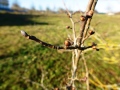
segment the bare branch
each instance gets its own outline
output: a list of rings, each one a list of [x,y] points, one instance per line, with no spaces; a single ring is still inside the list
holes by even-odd
[[[90,26],[90,21],[91,23],[92,18],[88,18],[88,20],[86,25],[85,34],[84,32],[84,37],[86,37],[88,31]],[[93,4],[91,8],[92,11],[94,11],[96,5],[98,0],[94,0]]]
[[[23,77],[21,78],[27,81],[27,82],[31,82],[33,84],[38,85],[44,89],[44,90],[48,90],[41,82],[41,84],[37,82],[33,81],[32,80],[27,78],[28,77]]]
[[[21,34],[26,37],[26,38],[34,41],[39,43],[43,46],[48,47],[54,49],[75,49],[84,50],[90,48],[92,48],[92,44],[91,46],[84,47],[72,46],[65,47],[67,46],[57,46],[44,42],[40,40],[34,36],[30,36],[30,35],[23,31],[21,31]]]
[[[72,15],[67,8],[65,3],[64,0],[62,0],[64,5],[65,6],[68,17],[71,18],[72,16]]]
[[[83,53],[82,57],[85,69],[86,73],[86,77],[87,79],[86,80],[87,90],[89,90],[89,73],[88,68],[85,57],[84,58],[84,54]]]
[[[94,3],[94,0],[90,0],[88,4],[87,9],[85,13],[85,17],[87,18],[83,21],[82,20],[80,31],[80,37],[79,42],[79,46],[81,46],[83,37],[84,37],[84,33],[87,22],[89,18],[92,18],[93,15],[91,15],[91,17],[87,17],[89,16],[87,15],[89,11],[90,11],[92,7],[94,8],[96,7],[93,7]]]
[[[69,17],[72,24],[73,37],[74,41],[74,47],[76,44],[76,37],[75,26],[75,22],[73,20],[72,15],[67,8],[65,4],[64,0],[62,0],[64,5],[66,9],[67,14]]]

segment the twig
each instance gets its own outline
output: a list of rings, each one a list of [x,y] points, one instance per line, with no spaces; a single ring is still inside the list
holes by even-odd
[[[43,82],[44,81],[45,73],[44,74],[42,70],[41,79],[41,83],[36,82],[31,80],[31,79],[26,78],[28,77],[23,77],[21,78],[27,81],[27,82],[31,82],[33,84],[39,85],[41,87],[45,90],[48,90],[47,86],[46,88]]]
[[[90,0],[88,4],[87,9],[85,13],[85,15],[86,19],[81,23],[80,34],[79,45],[80,47],[82,43],[82,39],[84,38],[84,33],[87,22],[88,19],[87,14],[91,9],[93,5],[94,1],[95,0]],[[92,19],[92,16],[91,17]]]
[[[74,45],[76,45],[76,39],[75,26],[75,22],[73,20],[72,15],[67,8],[64,1],[62,0],[64,5],[66,9],[67,15],[69,15],[69,18],[72,24],[73,37],[74,41]]]
[[[84,50],[90,48],[92,48],[92,44],[91,46],[84,47],[70,46],[67,47],[63,46],[57,46],[44,42],[40,40],[34,36],[31,36],[24,31],[22,29],[21,34],[28,39],[32,40],[36,42],[37,42],[43,46],[48,47],[54,49],[75,49]]]
[[[62,0],[67,12],[67,16],[68,14],[69,18],[72,18],[72,15],[67,8],[65,3],[64,0]]]
[[[74,46],[78,44],[76,42],[76,38],[75,27],[75,23],[71,17],[70,20],[72,24],[73,35],[74,41]]]
[[[86,60],[84,56],[84,54],[82,54],[82,58],[83,60],[86,73],[86,77],[87,79],[86,80],[87,90],[91,90],[89,88],[89,73],[87,65]]]
[[[41,87],[45,90],[48,90],[44,85],[37,82],[31,80],[25,77],[23,77],[21,78],[27,81],[27,82],[31,82],[33,84],[39,85]]]

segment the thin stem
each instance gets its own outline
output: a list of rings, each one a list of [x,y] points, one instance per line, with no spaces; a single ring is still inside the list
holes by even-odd
[[[75,23],[71,17],[70,20],[72,24],[72,28],[74,41],[74,47],[76,44],[76,38],[75,27]]]
[[[72,74],[71,81],[70,85],[76,86],[74,84],[74,77],[75,79],[74,74],[75,62],[75,53],[73,49],[72,56]]]
[[[83,37],[82,44],[86,41],[84,40],[86,40],[90,37],[90,34],[88,35],[84,38]]]
[[[25,77],[23,77],[21,78],[27,81],[27,82],[31,82],[33,84],[37,85],[41,87],[45,90],[47,90],[49,89],[45,87],[43,83],[40,83],[33,81],[32,80]]]
[[[71,46],[66,47],[64,46],[58,46],[47,43],[40,40],[34,36],[32,36],[23,31],[21,31],[23,36],[27,37],[26,38],[34,41],[37,42],[43,46],[48,47],[54,49],[73,49],[84,50],[90,48],[92,48],[92,46],[83,47]]]
[[[75,23],[72,18],[72,15],[67,8],[63,0],[62,0],[65,7],[68,15],[69,15],[69,18],[72,24],[73,37],[74,41],[74,45],[76,45],[76,38],[75,27]]]
[[[86,78],[86,80],[87,90],[91,90],[89,88],[89,73],[87,65],[86,60],[84,56],[84,55],[83,53],[82,57],[84,64],[86,75],[87,80]]]
[[[67,8],[65,3],[64,0],[62,0],[65,7],[68,15],[70,19],[72,16],[72,15]]]

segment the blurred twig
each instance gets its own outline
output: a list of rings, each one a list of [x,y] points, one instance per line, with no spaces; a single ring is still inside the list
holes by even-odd
[[[45,90],[50,90],[44,85],[43,81],[44,81],[45,72],[42,72],[41,77],[41,83],[39,83],[27,78],[28,77],[23,77],[21,78],[27,81],[27,82],[31,82],[33,84],[39,85],[41,87]]]
[[[83,61],[86,73],[86,80],[87,90],[89,90],[89,73],[88,68],[85,57],[84,58],[84,54],[83,52],[82,57]]]

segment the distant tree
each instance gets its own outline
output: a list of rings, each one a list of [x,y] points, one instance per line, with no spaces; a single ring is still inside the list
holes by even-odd
[[[36,10],[34,5],[32,5],[31,8],[31,10],[35,11]]]
[[[42,7],[40,5],[39,8],[40,12],[42,9]]]
[[[20,7],[18,3],[16,1],[12,6],[11,8],[15,10],[20,10]]]
[[[46,7],[46,11],[49,12],[51,12],[51,9],[48,7]]]
[[[9,4],[8,0],[0,0],[0,6],[7,7],[9,6]]]
[[[58,13],[65,13],[67,11],[65,9],[61,8],[59,8],[58,11]]]
[[[109,4],[106,8],[106,9],[108,13],[112,12],[112,8]]]

